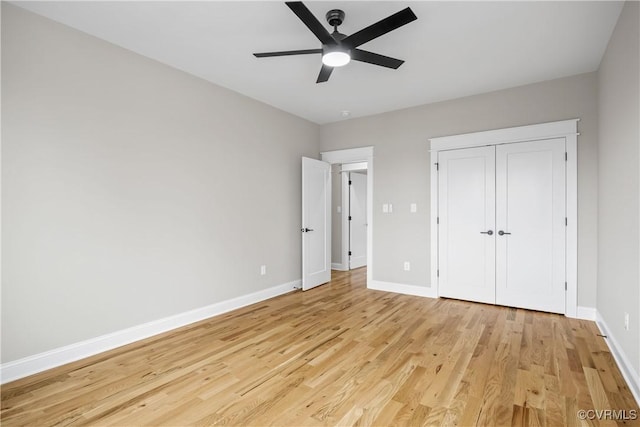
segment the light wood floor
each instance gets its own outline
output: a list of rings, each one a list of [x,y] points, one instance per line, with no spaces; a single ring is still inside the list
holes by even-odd
[[[252,425],[256,426],[413,425],[539,425],[543,426],[616,425],[614,421],[581,421],[575,416],[579,409],[639,410],[594,323],[555,315],[445,299],[431,299],[367,290],[365,286],[365,268],[349,273],[335,273],[331,283],[307,292],[295,292],[3,386],[1,418],[2,426],[25,425]]]

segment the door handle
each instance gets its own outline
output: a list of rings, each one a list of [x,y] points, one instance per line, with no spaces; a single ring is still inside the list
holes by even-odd
[[[490,236],[493,235],[493,231],[491,230],[487,230],[489,231],[479,232],[482,234],[486,234]]]
[[[306,228],[302,228],[301,230],[302,232],[306,232],[315,231],[312,229]]]
[[[502,230],[501,229],[498,233],[500,236],[505,235],[511,235],[511,233],[509,232],[505,232]]]

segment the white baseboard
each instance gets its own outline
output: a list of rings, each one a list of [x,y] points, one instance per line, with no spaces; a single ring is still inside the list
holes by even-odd
[[[281,295],[292,291],[301,284],[301,279],[224,301],[139,325],[48,351],[27,357],[0,365],[0,384],[2,384],[94,355],[196,322]]]
[[[364,256],[351,256],[350,258],[349,265],[349,269],[354,269],[366,266],[367,264],[367,259],[366,255],[362,255]]]
[[[348,269],[348,267],[341,263],[332,263],[331,265],[331,269],[334,270],[343,271],[347,271]]]
[[[435,289],[431,287],[418,286],[373,280],[367,283],[367,288],[377,290],[397,293],[418,296],[433,298],[437,298],[437,293]]]
[[[620,369],[622,374],[628,385],[638,405],[640,405],[640,375],[635,370],[629,359],[608,327],[599,311],[596,310],[596,322],[602,334],[606,336],[605,340]]]
[[[584,320],[596,321],[597,319],[597,312],[595,308],[591,307],[577,306],[576,317],[576,318]]]

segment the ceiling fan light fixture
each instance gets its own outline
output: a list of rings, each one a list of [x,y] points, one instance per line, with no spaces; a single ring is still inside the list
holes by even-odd
[[[322,58],[322,63],[328,66],[335,67],[341,67],[348,64],[351,59],[351,57],[348,51],[338,50],[324,50]]]
[[[315,36],[322,43],[321,48],[272,52],[254,53],[255,57],[260,58],[281,56],[315,54],[322,53],[322,64],[316,83],[322,83],[327,82],[332,73],[334,68],[346,65],[352,60],[388,68],[395,69],[402,65],[404,61],[394,58],[359,49],[358,47],[368,42],[418,19],[412,10],[408,7],[348,36],[339,32],[338,27],[343,23],[345,16],[344,10],[336,9],[329,10],[325,16],[327,21],[334,30],[331,34],[325,27],[301,1],[286,1],[285,3],[289,8]]]

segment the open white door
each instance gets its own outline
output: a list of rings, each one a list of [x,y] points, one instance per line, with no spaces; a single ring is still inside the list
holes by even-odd
[[[331,181],[330,164],[322,161],[303,157],[302,164],[302,289],[307,290],[330,281],[331,276]]]

